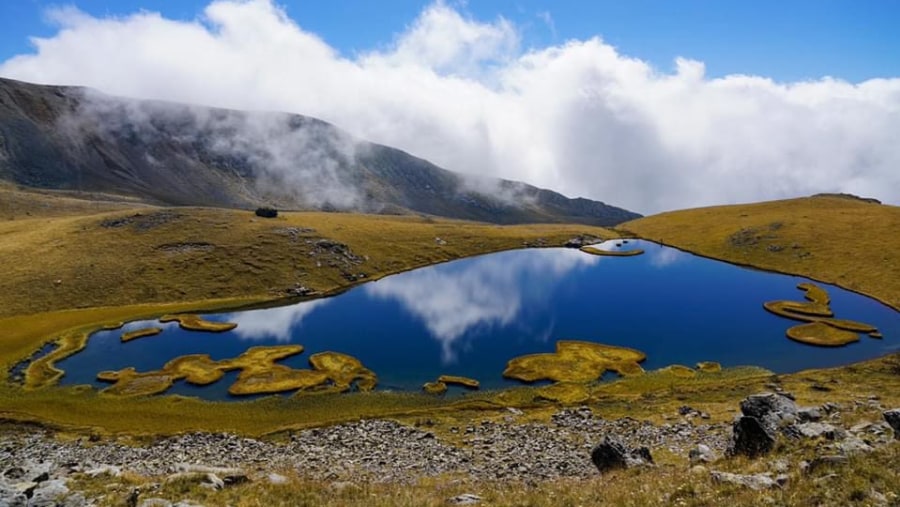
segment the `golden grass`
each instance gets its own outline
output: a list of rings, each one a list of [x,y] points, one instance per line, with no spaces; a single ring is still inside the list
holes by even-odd
[[[810,283],[801,283],[797,287],[805,292],[805,298],[810,302],[774,301],[765,302],[763,306],[768,311],[779,316],[794,320],[803,321],[808,323],[790,327],[786,333],[787,337],[793,340],[810,345],[833,347],[842,346],[859,340],[858,333],[877,333],[877,329],[869,324],[843,319],[832,318],[833,313],[830,308],[830,298],[826,290]]]
[[[177,321],[182,329],[192,331],[210,332],[219,333],[229,331],[237,327],[237,323],[217,322],[204,320],[199,315],[191,314],[182,314],[178,315],[168,314],[160,317],[159,321],[164,323]]]
[[[226,371],[240,370],[238,377],[228,390],[229,394],[237,396],[297,391],[298,395],[308,391],[347,392],[355,382],[360,391],[371,391],[377,383],[377,377],[358,360],[348,355],[332,352],[323,352],[309,357],[313,370],[297,369],[275,363],[283,359],[302,353],[305,348],[299,344],[252,347],[236,358],[213,361],[208,354],[196,354],[178,357],[166,363],[162,369],[141,373],[130,367],[119,371],[105,371],[98,374],[97,379],[115,383],[103,390],[103,394],[118,396],[145,396],[164,393],[177,381],[183,379],[194,385],[208,385],[221,379]]]
[[[504,377],[530,382],[541,380],[551,380],[557,382],[580,383],[590,382],[599,379],[606,370],[612,370],[624,375],[637,373],[640,368],[638,363],[647,358],[642,352],[628,348],[604,345],[591,342],[568,340],[561,340],[556,343],[556,352],[550,353],[525,355],[511,359],[503,373]]]
[[[710,373],[718,372],[722,370],[721,364],[717,362],[703,361],[696,364],[696,369],[701,372]]]
[[[445,383],[440,381],[436,381],[434,382],[427,382],[423,385],[422,389],[426,394],[433,395],[441,395],[447,392],[449,386]]]
[[[709,257],[778,272],[800,275],[862,293],[879,300],[900,311],[900,233],[900,207],[874,204],[838,197],[814,197],[761,203],[711,207],[669,212],[628,222],[616,228],[641,237]]]
[[[278,299],[287,296],[287,290],[302,286],[324,295],[361,281],[376,279],[389,274],[469,256],[537,244],[557,247],[576,235],[587,234],[603,238],[617,237],[612,231],[598,227],[554,224],[506,226],[415,216],[390,216],[312,212],[283,212],[275,219],[259,219],[250,211],[221,209],[133,207],[119,212],[105,208],[60,206],[60,212],[6,220],[0,214],[0,265],[4,266],[4,276],[0,280],[0,318],[66,309],[158,303],[180,303],[227,298]],[[342,257],[316,245],[321,238],[343,244],[363,262],[358,264],[342,262]],[[45,195],[20,192],[21,200],[44,199]],[[355,281],[347,280],[365,273]]]
[[[812,322],[810,323],[797,325],[789,328],[785,334],[792,340],[811,345],[831,347],[836,347],[859,341],[859,336],[857,333],[840,329],[826,324],[822,322]]]
[[[589,246],[585,246],[580,248],[581,251],[594,255],[603,256],[617,256],[622,257],[639,255],[644,253],[644,250],[640,249],[626,250],[605,250],[594,248]]]
[[[477,389],[480,387],[480,383],[478,380],[466,377],[461,376],[449,375],[442,375],[438,377],[438,382],[442,382],[446,384],[450,384],[459,385],[471,389]]]
[[[160,334],[164,329],[157,327],[148,327],[121,334],[121,342],[128,342],[139,338],[153,336]]]

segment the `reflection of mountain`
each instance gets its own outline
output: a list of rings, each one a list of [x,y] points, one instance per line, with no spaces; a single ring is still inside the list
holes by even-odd
[[[237,323],[238,327],[233,332],[243,339],[258,340],[273,337],[280,341],[289,341],[292,334],[292,329],[299,326],[304,318],[316,308],[325,304],[331,300],[327,299],[317,299],[288,306],[269,309],[240,312],[226,315],[224,320]]]
[[[596,264],[599,258],[573,250],[531,250],[492,255],[474,259],[464,263],[441,265],[387,278],[365,286],[367,294],[376,297],[398,300],[408,312],[421,319],[434,338],[441,342],[443,362],[452,362],[456,355],[454,348],[465,333],[477,326],[508,325],[516,318],[526,300],[537,300],[548,296],[547,292],[555,285],[561,276],[579,267]]]

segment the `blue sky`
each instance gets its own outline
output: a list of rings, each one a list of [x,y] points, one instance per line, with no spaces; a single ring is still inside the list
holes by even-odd
[[[62,4],[49,0],[0,0],[0,76],[38,83],[87,86],[114,95],[251,110],[283,111],[322,118],[362,139],[393,146],[457,172],[522,181],[569,195],[598,199],[644,213],[698,206],[794,197],[822,192],[848,192],[900,204],[900,13],[900,0],[667,0],[565,1],[538,0],[478,1],[344,0],[306,2],[288,0],[77,0]],[[282,160],[286,180],[299,180],[328,166]],[[42,37],[39,47],[30,45],[29,35]],[[271,146],[274,159],[285,148]]]
[[[765,0],[743,1],[717,0],[630,0],[626,1],[520,0],[473,1],[449,4],[481,21],[492,21],[501,15],[520,26],[525,47],[539,47],[598,35],[625,55],[646,60],[662,71],[671,71],[675,57],[682,56],[705,62],[708,76],[717,77],[732,74],[763,75],[779,81],[795,81],[831,76],[854,82],[876,77],[900,76],[900,2],[889,0]],[[346,56],[387,45],[431,2],[408,0],[353,0],[313,1],[279,0],[289,15],[306,30],[315,33]],[[52,36],[58,28],[47,22],[43,14],[47,8],[72,5],[95,17],[122,16],[142,9],[159,12],[168,18],[190,20],[199,17],[208,2],[193,0],[5,0],[0,3],[0,62],[18,54],[33,52],[29,36]]]

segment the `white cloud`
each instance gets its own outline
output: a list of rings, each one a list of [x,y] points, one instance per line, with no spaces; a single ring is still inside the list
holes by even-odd
[[[788,197],[826,191],[845,191],[900,203],[900,79],[879,79],[853,84],[830,78],[782,84],[760,76],[706,77],[701,62],[678,59],[675,73],[664,73],[639,60],[629,58],[597,37],[524,52],[520,47],[518,27],[506,20],[478,21],[439,1],[426,9],[389,46],[350,58],[343,57],[314,34],[305,31],[269,0],[211,2],[200,19],[190,22],[170,20],[146,11],[122,18],[94,18],[69,8],[51,13],[61,29],[53,37],[34,40],[36,52],[0,63],[1,76],[44,83],[88,85],[115,94],[247,109],[281,110],[320,117],[369,140],[399,147],[455,171],[517,179],[572,195],[598,199],[644,212],[710,204]]]

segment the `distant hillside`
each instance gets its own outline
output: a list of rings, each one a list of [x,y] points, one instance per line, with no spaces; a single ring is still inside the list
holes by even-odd
[[[621,224],[618,228],[646,238],[706,256],[773,271],[799,275],[838,285],[874,297],[900,311],[900,207],[878,204],[875,200],[843,194],[833,194],[778,201],[701,208],[668,212]]]
[[[417,213],[498,223],[569,222],[611,226],[641,216],[635,213],[589,199],[570,199],[560,194],[521,183],[498,179],[466,177],[446,170],[396,149],[362,141],[323,121],[298,115],[262,112],[245,112],[162,102],[115,98],[86,88],[45,86],[0,79],[0,179],[31,187],[111,193],[139,198],[157,204],[250,208],[264,204],[289,209],[322,209],[394,214]]]

